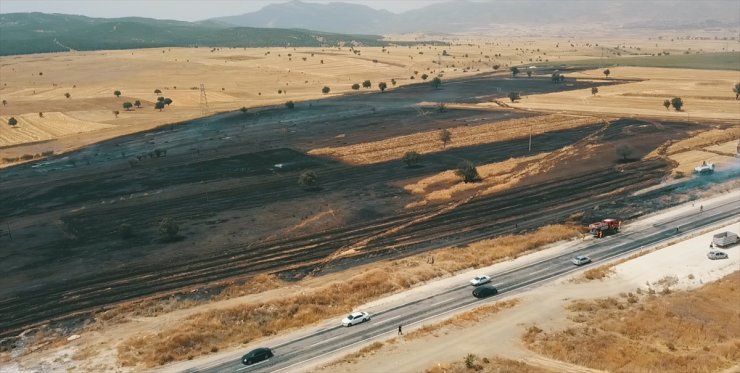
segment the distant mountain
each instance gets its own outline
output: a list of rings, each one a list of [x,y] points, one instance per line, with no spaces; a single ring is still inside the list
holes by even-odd
[[[578,22],[600,23],[617,27],[638,22],[643,26],[653,21],[664,24],[667,19],[676,24],[700,24],[705,21],[712,20],[732,25],[740,25],[740,1],[728,0],[687,1],[575,0],[548,1],[544,0],[498,0],[478,1],[462,0],[431,4],[425,7],[396,14],[356,4],[338,3],[321,4],[293,0],[289,2],[269,5],[258,11],[241,15],[216,18],[211,20],[237,26],[298,28],[345,33],[362,33],[381,34],[411,32],[430,32],[447,33],[462,32],[508,24],[536,25],[553,24],[577,26]]]
[[[130,17],[126,18],[105,19],[71,15],[35,13],[0,14],[0,55],[7,55],[81,50],[122,49],[157,47],[195,46],[218,47],[312,46],[333,45],[340,43],[357,42],[366,45],[385,45],[380,36],[366,35],[351,35],[293,29],[233,27],[217,21],[189,22]]]

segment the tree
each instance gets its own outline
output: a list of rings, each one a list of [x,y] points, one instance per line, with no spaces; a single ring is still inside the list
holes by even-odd
[[[402,160],[405,164],[406,162],[407,167],[411,168],[413,166],[419,163],[420,159],[420,155],[418,152],[414,151],[409,151],[404,154]]]
[[[17,125],[18,121],[14,117],[10,117],[8,120],[8,125],[13,126]]]
[[[326,86],[325,85],[322,89],[322,93],[324,94],[328,94],[330,91],[331,90],[330,87]]]
[[[622,162],[627,162],[634,153],[634,148],[627,144],[622,144],[616,147],[616,152],[619,157],[621,157]]]
[[[179,231],[179,227],[177,223],[173,219],[169,218],[165,218],[160,221],[159,228],[159,232],[163,239],[167,241],[171,241],[175,239]]]
[[[5,106],[7,105],[7,100],[2,100],[2,105]]]
[[[112,112],[117,119],[120,113],[118,110],[113,110]]]
[[[508,94],[508,98],[510,98],[511,102],[514,102],[520,99],[520,93],[518,92],[511,92]]]
[[[740,82],[738,83],[736,83],[733,88],[733,91],[736,95],[736,101],[739,97],[740,99]]]
[[[491,67],[495,70],[498,70],[500,68],[500,64],[495,64]]]
[[[239,109],[242,113],[247,113],[248,109],[244,106]]]
[[[440,113],[445,112],[447,108],[445,103],[441,102],[437,104],[437,108]]]
[[[155,89],[154,92],[155,95],[159,95],[163,92],[159,89]]]
[[[592,87],[591,90],[592,95],[596,95],[598,92],[598,87]]]
[[[123,108],[127,111],[129,111],[133,106],[134,105],[130,102],[124,102],[122,105]]]
[[[667,99],[665,101],[664,99],[663,105],[666,109],[667,111],[671,105],[671,101]]]
[[[397,83],[395,79],[391,79],[391,84],[394,86],[396,86]]]
[[[526,73],[528,77],[531,77],[533,72],[530,70],[529,69]]]
[[[163,102],[165,99],[165,97],[161,96],[160,95],[157,99],[158,102]]]
[[[428,75],[426,74],[422,74],[421,76],[422,80],[426,80],[428,77]]]
[[[315,172],[310,170],[304,172],[299,176],[298,180],[298,184],[307,190],[314,190],[318,188],[318,178]]]
[[[132,237],[133,235],[133,229],[131,225],[127,223],[122,223],[119,227],[118,231],[122,239],[126,240]]]
[[[435,77],[431,82],[432,87],[436,89],[438,88],[442,85],[442,81],[439,77]]]
[[[387,88],[387,84],[384,82],[380,82],[378,85],[379,88],[381,92],[385,92],[383,91]]]
[[[365,88],[370,88],[371,86],[371,82],[370,80],[366,80],[362,83],[362,87]]]
[[[681,109],[684,104],[681,98],[679,97],[673,97],[675,98],[671,99],[671,105],[673,106],[676,111],[681,111]]]
[[[38,114],[40,118],[43,118],[44,117],[43,112],[39,112]]]
[[[121,92],[122,91],[116,90],[115,90],[113,94],[118,98],[119,96],[120,98]]]
[[[284,105],[289,109],[294,109],[295,105],[293,101],[286,101]]]
[[[444,143],[443,144],[443,148],[445,148],[447,143],[451,142],[451,135],[452,135],[450,131],[446,129],[442,129],[439,133],[439,140]]]
[[[359,90],[360,86],[358,83],[355,83],[350,87],[354,90]]]
[[[67,92],[67,93],[64,94],[64,95],[68,100],[71,96],[71,94]]]
[[[463,179],[461,180],[465,183],[475,182],[481,179],[478,173],[477,169],[473,163],[468,161],[466,161],[459,165],[455,173]]]
[[[603,73],[606,77],[607,79],[610,74],[610,70],[609,69],[605,69],[604,71],[603,69]]]
[[[165,98],[163,101],[165,105],[169,106],[173,102],[172,99],[168,98]]]
[[[519,71],[518,67],[511,67],[510,71],[511,71],[513,77],[514,77],[518,74],[519,74],[520,71]]]
[[[161,112],[164,107],[165,107],[165,103],[162,101],[157,101],[155,104],[155,109],[157,109]]]
[[[139,108],[141,107],[141,103],[140,100],[136,100],[134,103],[134,107],[135,105],[138,109]]]

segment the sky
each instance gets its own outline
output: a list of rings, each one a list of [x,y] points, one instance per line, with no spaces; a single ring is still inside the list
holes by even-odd
[[[132,16],[189,21],[197,21],[215,17],[235,15],[256,11],[271,3],[282,3],[289,0],[139,0],[0,0],[0,13],[33,12],[73,14],[94,17],[110,18]],[[324,3],[335,2],[346,2],[366,5],[378,9],[383,9],[396,13],[418,8],[442,0],[301,0],[308,2]]]

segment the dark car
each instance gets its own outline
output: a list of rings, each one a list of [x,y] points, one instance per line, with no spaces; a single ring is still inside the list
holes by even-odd
[[[477,298],[483,298],[495,295],[499,292],[497,290],[495,287],[488,285],[483,285],[485,286],[480,286],[473,290],[472,294]]]
[[[274,356],[272,351],[268,348],[257,348],[244,355],[242,358],[242,363],[245,365],[251,365],[268,359]]]

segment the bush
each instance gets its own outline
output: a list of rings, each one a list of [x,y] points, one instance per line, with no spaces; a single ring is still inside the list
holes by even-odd
[[[305,171],[299,176],[298,180],[298,184],[304,188],[308,190],[316,189],[318,186],[318,177],[314,171]]]
[[[475,166],[472,162],[466,161],[459,166],[455,173],[462,178],[462,181],[466,183],[480,181],[480,177]]]
[[[329,88],[331,87],[325,86],[322,89],[322,93],[327,94],[329,93],[331,89]]]
[[[405,164],[406,162],[407,167],[411,167],[416,164],[419,163],[420,159],[420,154],[417,152],[413,151],[409,151],[404,154],[402,160]]]
[[[173,219],[169,218],[164,218],[159,225],[159,231],[160,233],[166,241],[170,241],[174,240],[177,236],[179,231],[179,227],[177,223]]]

